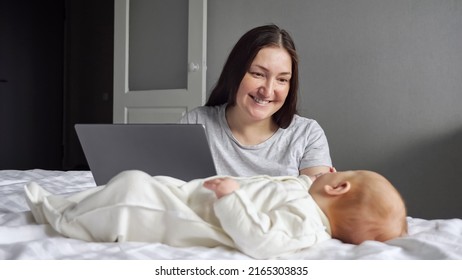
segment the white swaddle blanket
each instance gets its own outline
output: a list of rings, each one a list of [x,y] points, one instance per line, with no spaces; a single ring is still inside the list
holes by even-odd
[[[245,178],[234,178],[241,183],[241,188],[233,193],[218,200],[213,192],[202,186],[204,178],[185,182],[174,178],[163,176],[152,177],[142,171],[125,171],[115,177],[105,185],[84,191],[67,197],[52,195],[33,182],[26,185],[25,189],[27,201],[37,223],[48,223],[58,232],[68,237],[90,241],[109,242],[137,241],[142,242],[159,242],[173,246],[183,247],[190,246],[204,246],[208,247],[225,246],[236,248],[255,258],[272,258],[308,247],[318,242],[329,239],[330,235],[326,231],[326,220],[307,191],[312,182],[306,177],[276,177],[260,176]]]

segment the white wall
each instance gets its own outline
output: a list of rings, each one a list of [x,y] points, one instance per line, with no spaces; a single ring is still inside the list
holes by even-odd
[[[398,1],[368,0],[290,0],[286,1],[266,0],[208,0],[208,61],[207,84],[209,90],[216,81],[229,51],[240,36],[249,29],[259,25],[274,23],[286,29],[293,35],[300,57],[300,115],[318,120],[325,130],[330,143],[332,158],[337,169],[368,169],[380,172],[390,179],[402,193],[407,203],[410,217],[441,218],[462,217],[462,180],[459,175],[462,171],[462,1],[438,0],[402,0]]]

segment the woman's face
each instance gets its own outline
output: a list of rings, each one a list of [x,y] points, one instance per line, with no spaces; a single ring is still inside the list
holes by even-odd
[[[239,112],[239,115],[247,118],[251,121],[258,121],[265,120],[269,118],[282,107],[289,92],[292,66],[292,61],[290,55],[284,48],[274,47],[267,47],[260,50],[257,54],[243,78],[239,86],[236,96],[236,108]]]

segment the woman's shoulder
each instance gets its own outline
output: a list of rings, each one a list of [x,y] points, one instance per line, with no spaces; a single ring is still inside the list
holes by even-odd
[[[299,115],[295,115],[290,125],[283,131],[283,135],[292,139],[301,139],[299,138],[308,139],[316,139],[326,134],[323,129],[316,120],[305,117]],[[307,140],[310,141],[312,140]]]
[[[315,128],[320,127],[319,123],[316,120],[301,116],[297,114],[295,114],[291,123],[288,128],[297,129]]]
[[[188,111],[188,114],[199,115],[212,113],[218,110],[216,108],[220,106],[200,106]]]
[[[220,113],[223,106],[224,105],[221,105],[217,106],[200,106],[188,111],[183,117],[182,116],[181,122],[186,123],[201,123],[209,119],[217,119],[217,117]]]

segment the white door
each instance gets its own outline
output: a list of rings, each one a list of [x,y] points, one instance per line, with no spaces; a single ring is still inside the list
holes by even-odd
[[[176,123],[185,112],[205,103],[206,95],[206,34],[207,0],[115,0],[114,51],[114,104],[113,123]]]

